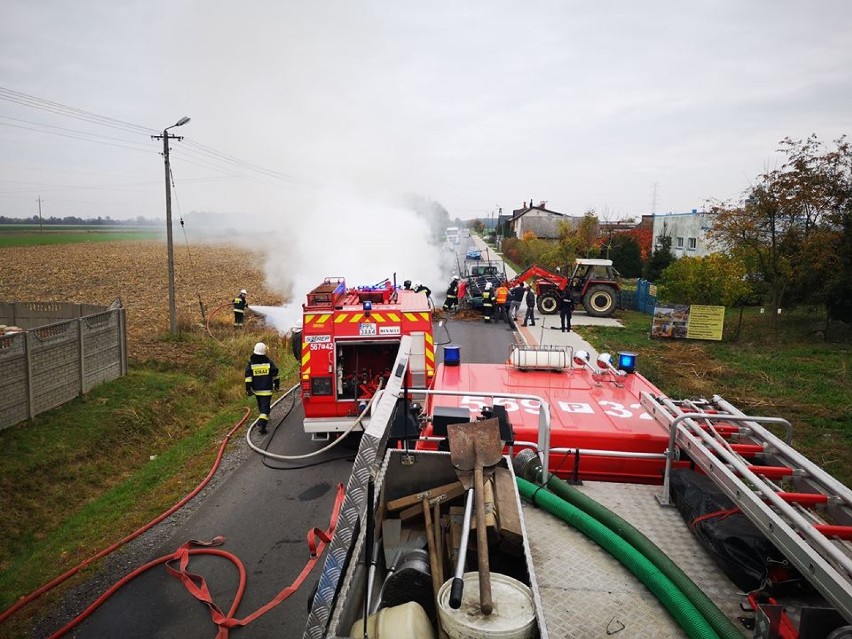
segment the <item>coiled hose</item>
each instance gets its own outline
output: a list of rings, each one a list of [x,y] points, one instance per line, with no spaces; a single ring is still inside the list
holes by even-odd
[[[537,485],[518,477],[517,482],[521,496],[551,513],[573,526],[593,540],[617,559],[632,573],[654,594],[691,639],[720,639],[718,635],[697,609],[677,587],[650,561],[618,535],[591,516]]]
[[[612,511],[551,473],[546,487],[557,496],[595,519],[618,535],[649,560],[683,593],[708,622],[722,639],[743,639],[744,634],[693,581],[652,541],[628,522]],[[542,476],[540,459],[531,451],[523,451],[516,456],[515,469],[518,475],[539,484]]]

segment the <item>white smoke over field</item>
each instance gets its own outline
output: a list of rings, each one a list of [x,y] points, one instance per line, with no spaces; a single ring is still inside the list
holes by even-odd
[[[315,192],[297,205],[290,204],[274,221],[264,220],[264,235],[255,239],[266,252],[265,274],[268,286],[291,302],[280,309],[268,309],[267,319],[282,333],[301,323],[304,296],[326,277],[344,277],[348,286],[372,285],[395,276],[399,285],[407,279],[427,285],[435,294],[443,292],[451,272],[450,255],[442,246],[442,239],[435,229],[445,223],[437,213],[432,218],[421,202],[417,207],[406,202],[365,195],[352,189],[326,187]]]

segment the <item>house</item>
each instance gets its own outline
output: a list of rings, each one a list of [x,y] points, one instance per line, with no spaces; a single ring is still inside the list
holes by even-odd
[[[528,205],[525,201],[522,208],[513,210],[511,217],[505,222],[508,233],[522,239],[526,232],[531,232],[537,237],[543,239],[556,239],[559,235],[559,225],[564,221],[576,227],[581,218],[568,215],[547,209],[545,200],[534,206],[531,199]]]
[[[714,222],[715,214],[708,212],[700,212],[695,208],[691,212],[683,213],[655,214],[653,218],[653,236],[655,244],[657,238],[663,234],[672,237],[671,250],[673,255],[677,258],[685,256],[696,257],[702,257],[719,250],[711,245],[707,232]]]

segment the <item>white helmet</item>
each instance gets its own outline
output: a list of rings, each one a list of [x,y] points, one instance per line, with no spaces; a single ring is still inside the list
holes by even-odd
[[[259,342],[255,344],[253,352],[256,355],[267,355],[267,347],[264,342]]]
[[[453,274],[452,279],[457,281],[458,280],[460,279],[458,275],[454,275]]]
[[[421,282],[418,281],[414,283],[414,287],[415,289],[420,287],[421,286]]]
[[[239,293],[241,295],[246,295],[247,293],[246,289],[241,289]]]
[[[485,285],[485,290],[491,290],[493,285],[492,282],[487,282]]]

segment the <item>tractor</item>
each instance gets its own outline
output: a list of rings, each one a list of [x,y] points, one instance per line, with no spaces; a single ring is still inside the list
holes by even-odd
[[[510,287],[536,277],[537,308],[543,315],[557,314],[561,292],[568,287],[576,304],[581,304],[588,315],[598,317],[608,317],[613,315],[617,309],[620,289],[617,281],[618,273],[613,267],[611,260],[599,259],[578,258],[569,277],[534,264],[512,280]]]

